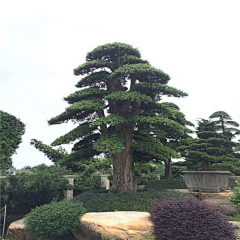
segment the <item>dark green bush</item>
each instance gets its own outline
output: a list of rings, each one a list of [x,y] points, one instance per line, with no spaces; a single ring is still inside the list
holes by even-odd
[[[8,199],[7,194],[8,196],[7,190],[9,183],[8,184],[8,179],[6,178],[0,178],[0,209],[2,209],[5,205],[7,202],[7,197]]]
[[[240,210],[240,182],[236,182],[236,187],[233,188],[233,193],[231,197],[229,199],[231,204],[239,210]]]
[[[54,200],[59,201],[63,196],[63,190],[68,188],[68,181],[62,178],[62,176],[57,173],[52,173],[44,171],[44,172],[38,171],[34,173],[20,173],[9,177],[9,186],[8,190],[9,196],[9,207],[14,211],[23,211],[28,212],[33,208],[44,204],[49,203]]]
[[[86,211],[81,202],[77,202],[65,201],[60,202],[53,202],[34,209],[28,214],[24,221],[26,225],[26,229],[38,237],[57,239],[62,239],[62,237],[68,234],[72,231],[76,231],[80,229],[80,218]]]
[[[176,239],[193,240],[199,239],[200,240],[232,240],[236,239],[232,225],[228,221],[221,213],[217,211],[211,206],[196,199],[186,199],[173,199],[154,206],[150,211],[151,215],[151,219],[154,224],[154,234],[157,240],[159,239],[164,240]]]
[[[152,189],[160,191],[164,189],[187,189],[187,187],[184,179],[180,179],[168,180],[163,179],[159,180],[152,180],[146,183],[148,184],[145,185],[145,189]]]
[[[80,175],[76,175],[74,181],[74,194],[75,196],[87,191],[92,190],[96,190],[101,189],[101,180],[99,175],[95,175],[91,177],[92,176],[87,176],[84,174],[78,174]]]
[[[82,202],[84,206],[88,212],[100,212],[123,211],[146,211],[150,208],[153,203],[157,202],[161,202],[165,200],[170,199],[177,198],[182,196],[182,194],[175,192],[168,192],[148,191],[136,192],[116,193],[98,192],[88,191],[77,196],[72,199],[72,201],[77,202]]]
[[[237,188],[237,180],[232,177],[229,177],[229,187],[232,191],[236,186]]]
[[[8,180],[9,179],[5,178],[1,177],[0,180],[0,194],[1,196],[5,194],[7,194]]]

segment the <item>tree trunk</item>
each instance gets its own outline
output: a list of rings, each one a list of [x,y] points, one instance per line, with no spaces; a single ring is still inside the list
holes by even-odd
[[[134,162],[132,156],[132,148],[133,130],[133,126],[126,125],[126,126],[122,128],[123,132],[123,137],[124,149],[119,153],[113,154],[113,183],[111,188],[110,191],[113,192],[137,191],[137,184],[135,179]]]
[[[171,163],[171,159],[170,159],[166,162],[165,163],[165,179],[169,179],[167,180],[173,179],[172,170]]]

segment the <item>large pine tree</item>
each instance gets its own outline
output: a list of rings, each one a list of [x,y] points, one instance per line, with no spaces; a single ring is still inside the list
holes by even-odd
[[[121,192],[129,190],[136,191],[136,183],[134,171],[133,148],[144,148],[142,152],[151,152],[158,155],[165,154],[164,146],[156,139],[156,136],[151,129],[162,129],[176,132],[180,135],[184,135],[187,129],[177,122],[168,118],[167,115],[159,114],[157,110],[160,109],[166,112],[170,110],[159,102],[162,96],[184,97],[188,94],[167,85],[170,79],[168,75],[162,71],[153,67],[146,61],[142,60],[138,50],[129,45],[121,43],[114,43],[100,46],[87,54],[85,63],[74,69],[74,75],[82,77],[76,86],[80,90],[64,98],[70,105],[63,113],[49,120],[49,124],[59,124],[67,122],[71,120],[77,124],[77,127],[68,133],[55,140],[51,145],[55,146],[63,144],[74,143],[71,154],[65,157],[65,163],[70,166],[78,161],[83,161],[97,155],[104,153],[113,157],[113,183],[111,189],[112,192]],[[142,135],[143,139],[134,140],[134,135],[138,130],[138,135]]]

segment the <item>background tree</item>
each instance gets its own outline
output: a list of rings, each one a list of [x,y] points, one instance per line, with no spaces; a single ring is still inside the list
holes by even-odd
[[[198,125],[196,133],[198,138],[188,140],[184,143],[187,143],[179,148],[186,160],[186,165],[189,170],[227,170],[231,171],[235,173],[239,173],[240,171],[239,157],[237,153],[234,152],[235,147],[238,146],[238,143],[231,141],[227,136],[222,133],[218,133],[218,126],[214,122],[204,119],[198,120]]]
[[[65,98],[70,105],[63,113],[49,120],[49,124],[59,124],[67,122],[71,120],[79,125],[76,128],[63,136],[55,140],[51,145],[55,146],[63,144],[74,143],[71,154],[65,158],[65,162],[71,162],[84,161],[102,153],[113,157],[113,183],[111,189],[112,192],[122,192],[128,190],[136,191],[136,183],[134,171],[134,163],[132,155],[134,145],[133,139],[134,131],[138,129],[143,125],[153,126],[162,129],[171,129],[180,133],[184,134],[185,128],[180,124],[161,115],[157,114],[155,110],[161,107],[158,102],[162,95],[178,97],[186,96],[188,94],[167,85],[170,77],[162,71],[152,67],[147,61],[142,60],[138,50],[129,45],[120,43],[101,45],[86,55],[86,62],[75,69],[74,74],[83,78],[75,86],[81,89]],[[152,142],[157,141],[150,133],[148,135]],[[156,149],[154,144],[152,151],[158,150],[161,155],[161,149]]]
[[[24,134],[25,130],[25,125],[18,119],[14,116],[8,113],[1,111],[0,112],[0,154],[0,168],[1,170],[5,170],[11,167],[12,165],[12,158],[11,158],[14,153],[16,153],[16,150],[21,142],[22,135]]]
[[[230,139],[233,139],[235,136],[240,134],[239,125],[237,122],[233,121],[230,115],[223,111],[218,111],[216,112],[215,112],[209,117],[215,124],[218,131],[226,136]]]
[[[171,120],[178,123],[183,127],[184,131],[179,131],[171,127],[160,127],[160,128],[156,125],[143,124],[135,131],[134,138],[135,141],[134,144],[135,147],[133,153],[134,161],[144,163],[148,162],[152,160],[155,162],[164,162],[165,169],[164,178],[167,179],[173,179],[171,164],[172,166],[172,158],[179,158],[181,157],[177,150],[180,140],[189,136],[188,134],[192,132],[187,126],[194,126],[192,123],[186,120],[184,114],[180,111],[179,107],[175,104],[167,102],[162,103],[158,104],[158,108],[152,108],[151,106],[151,111],[146,111],[146,115],[150,113],[154,116],[160,116]]]

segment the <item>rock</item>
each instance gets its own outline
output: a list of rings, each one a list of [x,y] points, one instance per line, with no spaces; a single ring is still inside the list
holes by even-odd
[[[53,240],[51,239],[46,239],[38,238],[28,232],[24,229],[24,219],[21,219],[11,223],[7,231],[6,237],[10,240]]]
[[[226,192],[212,193],[201,193],[201,200],[212,199],[225,199],[231,196],[232,194],[232,192],[230,191],[224,191]]]
[[[82,226],[82,231],[77,235],[81,237],[77,239],[82,240],[103,240],[101,239],[108,240],[115,239],[119,240],[134,239],[147,239],[152,234],[153,228],[153,223],[149,220],[150,214],[146,212],[135,212],[131,211],[125,212],[126,211],[118,212],[111,212],[91,213],[87,213],[83,215],[80,221]],[[74,234],[76,238],[78,237]]]
[[[235,239],[240,239],[240,222],[234,221],[229,221],[233,226],[233,227],[235,230],[236,236],[237,238]]]
[[[227,198],[225,199],[208,199],[202,200],[205,202],[215,207],[215,209],[219,211],[225,215],[228,216],[232,216],[237,214],[238,212],[237,208],[236,208],[232,206],[231,206],[230,202]]]

